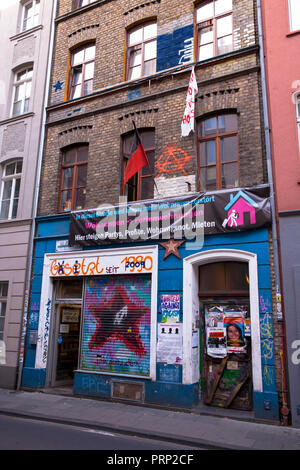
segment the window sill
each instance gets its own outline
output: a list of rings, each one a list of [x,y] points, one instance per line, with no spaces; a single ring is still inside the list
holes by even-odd
[[[291,37],[297,35],[299,35],[300,33],[300,29],[298,30],[297,30],[290,32],[286,34],[286,37]]]
[[[15,35],[9,38],[11,41],[16,40],[22,38],[39,30],[43,29],[43,27],[42,25],[38,25],[38,26],[33,27],[18,33]]]
[[[12,224],[17,225],[31,225],[32,221],[32,219],[27,219],[16,218],[12,219],[1,219],[0,222],[0,229],[3,227],[8,226]]]
[[[19,114],[21,115],[11,117],[6,119],[2,121],[0,121],[0,125],[3,125],[9,123],[14,122],[25,119],[29,118],[34,116],[36,114],[33,112],[28,112],[30,113]]]

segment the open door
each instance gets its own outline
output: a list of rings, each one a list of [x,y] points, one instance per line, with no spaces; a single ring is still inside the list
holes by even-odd
[[[54,367],[52,385],[54,386],[73,383],[74,371],[78,366],[79,339],[80,333],[80,328],[81,308],[77,305],[75,306],[63,304],[65,305],[58,305],[56,312],[55,345]]]
[[[81,318],[82,298],[82,280],[77,279],[75,280],[59,280],[55,286],[55,306],[52,331],[51,364],[49,371],[49,385],[53,387],[64,385],[73,385],[74,372],[78,367]]]

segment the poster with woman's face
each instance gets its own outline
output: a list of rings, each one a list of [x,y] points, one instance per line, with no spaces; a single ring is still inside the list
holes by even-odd
[[[227,353],[246,353],[246,344],[244,334],[244,319],[241,313],[228,313],[224,312],[224,328],[226,329],[227,349]]]

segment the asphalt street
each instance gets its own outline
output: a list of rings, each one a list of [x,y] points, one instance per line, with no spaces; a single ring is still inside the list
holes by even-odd
[[[2,415],[0,415],[0,450],[107,450],[121,451],[128,450],[135,450],[139,451],[144,450],[152,451],[167,450],[176,450],[193,449],[186,446],[133,436],[126,436],[111,432],[107,432],[96,429],[55,423]]]

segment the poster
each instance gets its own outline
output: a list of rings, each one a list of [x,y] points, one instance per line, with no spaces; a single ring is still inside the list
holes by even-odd
[[[244,318],[241,312],[236,313],[228,312],[230,313],[225,313],[224,318],[224,327],[226,328],[227,348],[228,353],[246,353],[246,346],[244,334]]]
[[[168,294],[164,295],[161,295],[161,322],[172,323],[179,322],[180,320],[180,295],[178,294]]]
[[[212,327],[214,328],[207,327],[207,354],[212,357],[218,358],[222,358],[227,355],[226,340],[226,328],[220,328]]]
[[[222,358],[231,353],[247,353],[245,336],[250,336],[250,320],[245,318],[246,314],[242,307],[238,307],[232,308],[223,305],[219,305],[206,310],[205,316],[206,334],[206,352],[211,357],[218,358]]]
[[[182,358],[183,354],[182,349],[182,324],[174,323],[173,324],[169,323],[160,323],[158,326],[158,332],[157,355],[157,362],[160,362],[168,364],[182,364]]]

